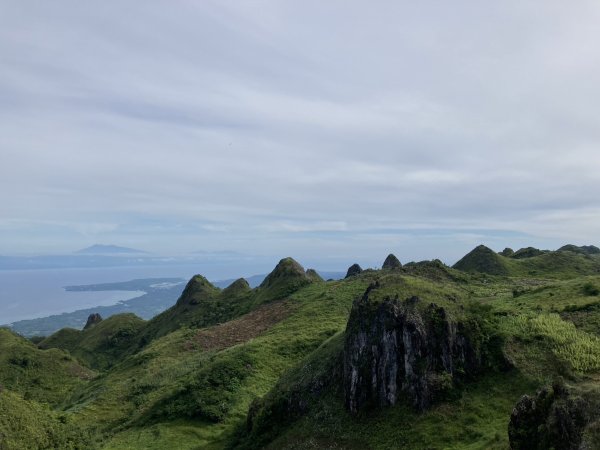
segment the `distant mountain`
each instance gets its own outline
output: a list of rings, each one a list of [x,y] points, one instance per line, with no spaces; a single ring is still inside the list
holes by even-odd
[[[74,252],[78,254],[93,255],[104,255],[127,254],[147,254],[147,252],[140,250],[126,247],[122,247],[113,245],[104,245],[96,244],[89,247]]]
[[[480,245],[466,255],[453,266],[452,268],[467,272],[474,272],[505,276],[526,276],[569,277],[600,274],[600,249],[594,246],[585,246],[579,247],[572,245],[565,246],[556,251],[540,250],[533,247],[527,247],[514,252],[508,248],[500,253],[496,253],[487,247]]]
[[[592,245],[576,246],[577,245],[568,244],[558,249],[558,251],[569,251],[582,254],[589,255],[600,254],[600,248]]]

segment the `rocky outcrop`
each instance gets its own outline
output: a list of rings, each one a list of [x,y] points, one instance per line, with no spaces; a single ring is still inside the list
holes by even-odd
[[[83,329],[86,330],[96,325],[102,321],[103,320],[100,314],[98,313],[94,313],[89,315],[86,323]]]
[[[380,286],[376,283],[370,286],[361,298],[354,302],[346,332],[344,351],[344,368],[343,373],[346,407],[352,413],[356,413],[364,407],[372,406],[381,407],[395,404],[401,396],[406,396],[417,410],[425,410],[452,387],[457,377],[467,378],[480,372],[484,364],[483,358],[484,340],[476,334],[477,326],[454,320],[444,308],[433,303],[427,304],[415,297],[403,301],[387,298],[380,302],[374,302],[369,298]]]
[[[354,264],[348,268],[345,278],[348,278],[354,276],[359,275],[363,270],[359,264],[356,263]]]
[[[402,265],[398,258],[393,254],[389,254],[386,258],[383,264],[382,269],[398,269],[402,267]]]
[[[508,429],[511,450],[539,450],[552,448],[556,450],[572,450],[597,449],[600,442],[600,395],[596,392],[576,392],[560,383],[555,383],[552,388],[544,388],[537,392],[535,396],[524,395],[515,406],[512,412]]]

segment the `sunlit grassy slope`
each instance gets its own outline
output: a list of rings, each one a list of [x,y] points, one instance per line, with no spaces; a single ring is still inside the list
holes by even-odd
[[[507,422],[512,408],[519,397],[560,376],[570,383],[596,386],[600,355],[597,257],[562,251],[567,256],[548,253],[520,259],[500,257],[506,272],[490,274],[472,265],[467,272],[449,268],[437,261],[407,265],[401,269],[365,272],[345,280],[324,282],[307,273],[292,260],[284,260],[262,286],[252,291],[242,280],[225,290],[214,288],[202,277],[194,277],[175,306],[147,323],[130,315],[116,316],[84,331],[62,330],[37,346],[7,331],[0,330],[0,402],[2,414],[24,397],[17,422],[0,421],[4,448],[45,448],[43,438],[32,432],[32,440],[19,442],[18,433],[38,420],[40,430],[58,430],[41,433],[68,442],[64,448],[142,449],[305,448],[507,449]],[[403,298],[419,296],[425,305],[434,302],[457,316],[475,312],[503,341],[503,351],[514,369],[489,373],[450,392],[444,400],[425,413],[418,413],[405,403],[351,417],[345,409],[339,374],[345,330],[352,302],[376,279],[385,287],[376,295]],[[307,400],[306,408],[296,416],[277,413],[297,397]],[[249,408],[261,408],[252,434],[245,431]]]

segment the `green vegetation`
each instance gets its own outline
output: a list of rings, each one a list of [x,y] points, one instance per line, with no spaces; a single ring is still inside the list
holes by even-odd
[[[132,314],[124,314],[114,315],[92,327],[83,331],[67,328],[61,330],[40,342],[37,346],[42,349],[58,348],[69,351],[71,355],[86,363],[90,367],[96,369],[106,369],[114,364],[126,354],[131,352],[131,348],[137,341],[137,337],[146,322]]]
[[[221,291],[199,275],[191,279],[175,305],[147,322],[131,314],[115,315],[83,331],[65,328],[36,344],[4,329],[0,329],[0,449],[46,448],[126,449],[321,448],[380,449],[401,447],[415,449],[508,449],[508,420],[517,400],[562,376],[576,389],[598,390],[600,381],[600,301],[598,295],[600,261],[598,254],[568,249],[555,252],[503,252],[507,257],[480,246],[452,269],[437,261],[410,263],[393,270],[368,270],[343,280],[326,282],[291,259],[283,259],[259,287],[252,289],[241,278]],[[379,286],[369,294],[369,306],[361,319],[369,323],[378,306],[389,300],[403,302],[417,295],[420,300],[411,305],[428,321],[436,321],[438,313],[460,324],[460,332],[469,338],[478,356],[487,362],[480,374],[466,374],[447,386],[430,409],[420,413],[402,397],[394,406],[367,409],[354,416],[345,409],[343,376],[345,335],[354,331],[347,323],[355,299],[362,298],[369,285]],[[447,331],[442,320],[430,328],[441,339]]]
[[[570,367],[574,371],[583,373],[600,371],[600,337],[578,330],[573,323],[564,321],[556,314],[543,314],[535,316],[520,315],[512,317],[504,323],[506,330],[510,330],[510,335],[522,340],[533,340],[541,338],[548,340],[548,346],[559,360]]]
[[[87,381],[94,377],[94,372],[81,364],[74,358],[66,352],[56,349],[45,351],[39,350],[34,344],[6,329],[0,329],[0,383],[4,388],[20,395],[27,400],[33,400],[56,405],[63,403],[71,392],[77,387],[85,385]]]

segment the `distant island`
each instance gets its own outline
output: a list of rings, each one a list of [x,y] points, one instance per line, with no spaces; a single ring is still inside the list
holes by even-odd
[[[11,329],[25,336],[47,336],[62,328],[68,327],[78,329],[84,326],[89,315],[93,313],[99,313],[106,318],[116,314],[127,313],[133,313],[144,319],[149,319],[171,306],[181,293],[184,286],[185,280],[180,278],[150,278],[146,279],[138,279],[122,282],[72,286],[66,286],[65,290],[75,292],[104,291],[144,291],[143,295],[108,306],[98,306],[40,318],[17,321],[11,324]]]
[[[118,246],[114,245],[106,245],[96,244],[74,252],[78,254],[93,255],[104,255],[127,254],[148,254],[148,252],[136,249],[125,247]]]

